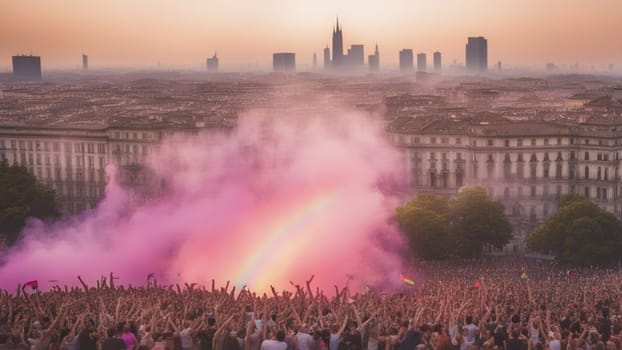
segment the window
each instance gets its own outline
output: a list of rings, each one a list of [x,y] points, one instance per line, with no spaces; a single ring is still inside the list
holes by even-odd
[[[435,152],[430,152],[430,160],[434,160],[436,159],[435,154]]]
[[[590,159],[589,152],[585,152],[584,155],[584,160],[588,161]]]
[[[414,137],[414,142],[415,144],[419,144],[420,142],[420,138],[418,137]]]
[[[597,160],[600,161],[602,160],[602,153],[598,152],[600,153],[597,153]]]
[[[537,169],[535,165],[532,165],[530,168],[530,175],[532,179],[536,179],[537,175]]]
[[[544,140],[544,145],[549,145],[549,140],[550,139],[546,138]]]
[[[584,139],[584,143],[585,145],[589,145],[590,143],[589,139]]]
[[[456,138],[456,144],[460,145],[461,143],[461,138]]]
[[[570,138],[569,141],[569,142],[572,146],[575,142],[574,138]]]
[[[546,165],[543,169],[543,177],[548,179],[549,177],[549,167],[547,166]]]
[[[597,180],[601,180],[601,175],[602,175],[601,171],[601,167],[598,167],[597,170]]]
[[[602,188],[601,193],[601,199],[603,200],[607,200],[607,190],[606,188]]]
[[[590,196],[590,190],[589,186],[585,186],[584,189],[584,196],[587,198],[591,197]]]
[[[531,198],[535,198],[536,196],[536,186],[531,186],[530,192],[530,196]]]
[[[561,145],[562,143],[562,139],[561,138],[557,138],[557,145]]]
[[[556,187],[556,197],[559,199],[561,196],[562,190],[562,186],[558,184]]]
[[[490,139],[488,140],[487,141],[487,145],[489,146],[493,146],[494,144],[494,140]]]
[[[458,152],[456,155],[456,160],[462,160],[462,156],[461,152]]]
[[[550,161],[548,152],[547,151],[544,155],[543,160],[546,162]]]
[[[536,145],[536,139],[531,139],[531,145],[534,146]]]
[[[575,159],[576,161],[575,151],[571,151],[570,154],[570,160],[574,161]]]
[[[517,142],[517,146],[522,146],[523,145],[522,140],[523,139],[518,139]]]
[[[584,179],[589,179],[589,168],[586,166],[584,169]]]
[[[462,172],[457,172],[455,176],[456,178],[456,186],[459,188],[463,186],[463,178],[464,176]]]
[[[447,137],[443,137],[442,139],[441,137],[441,142],[442,144],[446,144],[448,143],[448,139]]]
[[[510,141],[509,140],[505,140],[504,143],[505,147],[509,147],[510,145]]]
[[[504,190],[504,199],[509,199],[510,193],[509,187],[505,187]]]
[[[436,138],[435,137],[431,137],[430,142],[433,144],[437,143],[436,142]]]

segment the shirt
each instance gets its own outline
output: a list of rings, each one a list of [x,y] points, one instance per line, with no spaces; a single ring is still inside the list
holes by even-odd
[[[261,350],[287,350],[287,345],[285,342],[281,342],[274,340],[264,340],[261,344]]]

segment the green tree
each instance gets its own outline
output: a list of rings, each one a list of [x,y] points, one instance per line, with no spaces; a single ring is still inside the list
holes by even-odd
[[[396,209],[396,220],[403,233],[406,235],[411,250],[421,257],[428,260],[439,259],[447,257],[450,252],[448,248],[451,244],[449,232],[449,198],[444,196],[428,195],[419,195],[414,199]]]
[[[41,219],[45,219],[57,217],[59,213],[56,206],[55,197],[55,191],[41,183],[23,167],[15,165],[9,166],[6,161],[0,162],[0,241],[4,241],[9,244],[15,242],[21,229],[23,228],[28,217],[35,217]]]
[[[485,245],[491,245],[495,247],[500,248],[507,244],[512,237],[512,226],[505,216],[504,207],[501,203],[495,201],[487,194],[486,190],[480,187],[462,188],[457,197],[452,201],[450,213],[452,238],[455,240],[456,248],[455,252],[458,256],[465,257],[479,257]]]
[[[526,245],[532,250],[544,253],[549,253],[555,256],[559,263],[578,266],[585,265],[606,265],[620,262],[619,252],[622,247],[622,223],[612,214],[602,209],[585,197],[573,195],[567,195],[560,198],[558,211],[547,219],[544,224],[529,234]]]
[[[454,255],[462,257],[477,257],[481,255],[483,247],[487,244],[500,247],[508,243],[511,238],[512,228],[504,213],[503,205],[491,199],[483,188],[463,188],[454,200],[444,196],[426,195],[421,195],[396,209],[396,220],[401,230],[407,238],[412,251],[424,259],[440,259]]]

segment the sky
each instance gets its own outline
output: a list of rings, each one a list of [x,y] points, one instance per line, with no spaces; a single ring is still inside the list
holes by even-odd
[[[88,53],[91,68],[126,67],[154,68],[158,65],[192,69],[203,69],[206,57],[217,51],[223,70],[252,70],[270,67],[272,52],[285,51],[295,52],[298,68],[310,67],[314,51],[321,62],[323,46],[330,45],[332,28],[338,15],[344,34],[344,50],[352,44],[365,44],[366,54],[372,53],[373,45],[379,44],[382,66],[388,68],[396,65],[400,48],[412,48],[416,52],[426,52],[430,58],[434,51],[442,51],[444,64],[463,63],[467,36],[483,36],[488,39],[489,65],[501,60],[504,67],[543,67],[546,62],[553,62],[560,66],[578,63],[583,67],[604,67],[611,63],[622,66],[622,2],[618,0],[307,0],[111,0],[101,1],[79,0],[1,0],[0,5],[0,69],[10,69],[11,56],[18,53],[41,55],[43,69],[80,68],[82,53]]]

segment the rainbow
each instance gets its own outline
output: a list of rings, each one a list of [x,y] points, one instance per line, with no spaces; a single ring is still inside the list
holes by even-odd
[[[300,232],[305,226],[335,204],[342,195],[342,191],[336,190],[332,190],[312,197],[306,202],[293,210],[285,217],[279,218],[276,224],[267,233],[262,239],[260,245],[255,247],[251,255],[246,259],[238,270],[237,276],[234,280],[236,286],[241,287],[256,279],[259,274],[262,274],[262,280],[266,279],[267,275],[271,275],[269,269],[274,269],[277,265],[281,267],[290,265],[295,258],[295,248],[301,245],[300,243],[306,239]]]

